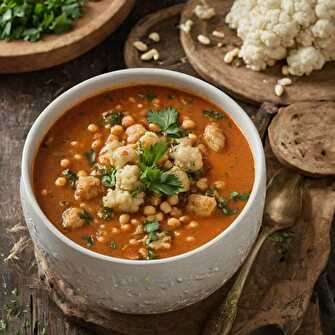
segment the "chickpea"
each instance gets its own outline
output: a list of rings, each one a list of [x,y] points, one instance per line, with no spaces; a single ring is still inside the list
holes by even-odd
[[[96,139],[98,140],[94,140],[91,145],[91,147],[93,150],[97,149],[101,147],[103,143],[102,142],[100,139]]]
[[[130,215],[128,214],[121,214],[119,217],[119,222],[122,226],[123,225],[127,224],[130,220]]]
[[[59,187],[65,186],[67,182],[67,179],[64,177],[58,177],[55,181],[55,185]]]
[[[74,157],[75,160],[82,160],[83,156],[80,154],[75,154]]]
[[[104,224],[102,224],[98,227],[101,229],[106,229],[106,225]]]
[[[132,225],[139,225],[140,223],[141,222],[137,219],[131,219],[131,221],[130,221]]]
[[[129,97],[128,99],[131,103],[135,103],[136,101],[134,97]]]
[[[71,146],[76,147],[80,144],[79,143],[78,141],[71,141],[70,144]]]
[[[117,234],[121,232],[120,231],[117,227],[113,227],[111,230],[111,231],[113,234]]]
[[[186,216],[182,216],[178,219],[183,223],[188,223],[190,220],[189,216],[185,215]]]
[[[173,218],[169,218],[167,221],[167,224],[168,226],[173,228],[177,228],[181,225],[180,221],[176,218],[172,217]]]
[[[153,123],[149,123],[148,127],[150,131],[157,132],[161,131],[160,130],[160,128],[157,124]]]
[[[111,128],[110,133],[113,135],[117,137],[119,137],[123,132],[124,131],[122,126],[120,125],[115,125]]]
[[[41,195],[46,196],[48,193],[47,189],[42,189],[41,191]]]
[[[127,127],[131,126],[131,125],[135,124],[135,121],[133,117],[131,116],[124,116],[122,120],[122,126]]]
[[[214,186],[218,189],[221,190],[225,188],[225,182],[223,181],[217,180],[219,181],[214,182]]]
[[[161,212],[160,212],[156,214],[155,218],[159,221],[163,221],[164,217],[164,214]]]
[[[186,227],[191,229],[199,227],[199,223],[196,221],[192,221],[187,225],[188,226]]]
[[[188,236],[187,238],[186,236],[186,240],[187,242],[191,242],[195,240],[196,239],[192,236]]]
[[[122,224],[120,227],[121,231],[125,232],[130,230],[131,229],[131,225],[129,224]]]
[[[149,215],[153,215],[157,212],[156,211],[155,207],[151,206],[147,205],[149,206],[145,206],[143,210],[144,215],[149,216]]]
[[[175,207],[173,207],[170,213],[172,216],[180,218],[178,217],[182,216],[182,212],[179,208]]]
[[[156,206],[158,206],[161,202],[161,200],[159,196],[152,196],[150,200],[151,205]]]
[[[88,131],[93,133],[98,131],[99,129],[99,128],[96,124],[92,123],[93,124],[89,124],[87,130],[88,128]]]
[[[179,204],[177,203],[179,202],[178,195],[171,195],[173,196],[169,196],[167,200],[169,204],[173,206]]]
[[[143,108],[143,104],[140,103],[138,104],[137,105],[138,108]]]
[[[88,175],[86,171],[84,170],[79,170],[77,173],[78,178],[79,177],[86,176]]]
[[[184,121],[182,123],[181,127],[184,129],[191,129],[195,128],[196,124],[193,120],[189,119],[184,119]]]
[[[196,182],[196,186],[202,191],[205,191],[208,187],[208,182],[207,178],[201,178]]]
[[[161,211],[165,213],[166,214],[171,212],[172,208],[170,204],[167,202],[165,201],[161,203],[160,207]]]
[[[60,162],[60,166],[64,168],[68,168],[69,167],[71,163],[69,159],[62,159]]]
[[[97,239],[97,241],[102,243],[106,242],[106,237],[102,236],[99,236],[95,239]]]

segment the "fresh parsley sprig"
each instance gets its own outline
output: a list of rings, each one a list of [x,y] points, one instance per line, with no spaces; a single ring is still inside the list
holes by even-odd
[[[158,111],[152,111],[148,112],[147,119],[149,123],[154,123],[159,125],[161,131],[164,135],[175,138],[179,138],[185,136],[184,130],[180,128],[178,120],[179,116],[178,112],[175,108],[171,107],[167,107],[162,109]]]

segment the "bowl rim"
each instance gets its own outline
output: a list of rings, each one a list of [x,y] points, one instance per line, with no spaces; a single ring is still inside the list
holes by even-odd
[[[239,104],[225,93],[214,86],[198,78],[182,73],[165,69],[149,68],[134,68],[114,71],[92,77],[76,85],[64,92],[50,103],[40,114],[34,122],[27,136],[22,153],[21,168],[21,181],[27,200],[38,217],[53,235],[54,235],[69,247],[82,254],[104,261],[126,265],[136,266],[140,265],[153,266],[160,264],[173,263],[193,256],[202,252],[216,243],[234,230],[251,209],[258,194],[262,192],[263,176],[266,175],[265,156],[261,139],[253,122]],[[181,86],[180,81],[186,83],[186,86],[192,87],[205,88],[220,96],[228,104],[240,112],[239,118],[243,121],[238,121],[225,110],[240,129],[244,136],[246,131],[242,129],[239,123],[244,122],[248,128],[247,133],[251,132],[250,136],[254,137],[255,142],[252,147],[250,140],[246,138],[253,156],[255,176],[249,199],[240,213],[228,227],[215,237],[204,244],[196,248],[184,253],[166,258],[151,260],[131,260],[119,258],[98,253],[89,249],[85,248],[73,241],[56,228],[43,212],[38,203],[34,193],[32,185],[33,169],[29,164],[29,157],[33,154],[32,162],[34,162],[38,149],[32,147],[32,143],[36,138],[41,137],[39,144],[48,131],[57,120],[70,109],[66,108],[50,126],[46,129],[43,125],[60,103],[69,96],[74,95],[86,86],[95,86],[95,83],[108,79],[113,80],[113,77],[124,76],[129,76],[128,85],[120,85],[119,88],[139,85],[147,83],[132,83],[131,78],[134,75],[141,75],[153,78],[163,76],[172,84],[157,84],[157,86],[168,87],[172,87],[176,89]],[[73,106],[93,96],[97,96],[100,92],[97,88],[96,91],[91,95],[84,98],[79,94],[77,101]],[[175,78],[178,83],[174,86],[172,83]],[[202,97],[199,91],[200,94],[192,93],[197,96]],[[116,86],[110,90],[117,89]],[[186,90],[179,88],[181,91]],[[105,89],[101,92],[109,90]]]

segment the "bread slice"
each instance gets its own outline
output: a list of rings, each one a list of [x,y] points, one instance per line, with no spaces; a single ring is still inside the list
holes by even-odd
[[[310,176],[318,176],[335,175],[335,102],[303,102],[301,103],[296,103],[280,109],[278,113],[273,119],[268,130],[271,147],[275,155],[282,164],[295,169],[304,174]]]

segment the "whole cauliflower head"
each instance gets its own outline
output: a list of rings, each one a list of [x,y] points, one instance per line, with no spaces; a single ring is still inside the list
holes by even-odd
[[[232,29],[236,29],[238,35],[243,42],[239,55],[252,70],[258,71],[263,70],[268,66],[274,65],[276,61],[287,58],[289,74],[301,76],[309,74],[314,70],[321,69],[326,62],[335,59],[335,0],[236,0],[225,20]]]

